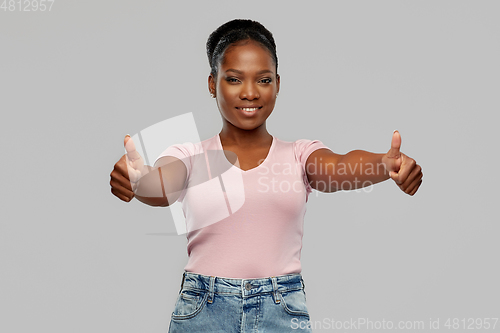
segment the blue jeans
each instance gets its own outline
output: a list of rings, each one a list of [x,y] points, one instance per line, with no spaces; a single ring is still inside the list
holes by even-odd
[[[303,280],[301,274],[293,274],[267,278],[253,279],[236,279],[213,277],[185,272],[180,290],[171,319],[169,333],[184,332],[219,332],[223,333],[264,332],[312,332],[308,324],[310,319],[306,305],[306,300]]]

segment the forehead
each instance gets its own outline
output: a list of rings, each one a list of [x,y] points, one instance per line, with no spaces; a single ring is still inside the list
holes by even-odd
[[[234,68],[236,67],[249,69],[257,66],[260,69],[269,69],[274,71],[275,67],[274,61],[268,49],[257,42],[250,40],[246,41],[241,41],[233,44],[228,47],[225,52],[221,64],[221,68]]]

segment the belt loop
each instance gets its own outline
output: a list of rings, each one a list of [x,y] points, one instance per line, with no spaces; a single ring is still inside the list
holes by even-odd
[[[276,304],[280,303],[280,300],[278,296],[278,290],[277,281],[276,277],[272,276],[271,278],[273,286],[273,291],[274,299]]]
[[[215,278],[214,276],[210,276],[210,281],[209,290],[208,301],[209,303],[213,303],[214,295],[214,288]]]
[[[179,293],[183,292],[182,291],[185,278],[186,273],[184,270],[182,278],[181,287]]]
[[[302,289],[305,297],[308,297],[306,296],[305,285],[302,275],[301,276]]]

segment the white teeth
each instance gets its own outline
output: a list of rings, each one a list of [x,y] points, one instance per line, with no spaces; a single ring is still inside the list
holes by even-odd
[[[241,108],[241,110],[246,111],[251,111],[249,112],[257,110],[259,108]]]

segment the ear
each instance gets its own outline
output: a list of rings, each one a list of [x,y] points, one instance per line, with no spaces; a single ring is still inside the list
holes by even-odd
[[[208,85],[209,93],[211,94],[215,94],[216,92],[216,83],[214,78],[212,74],[211,73],[208,77]]]
[[[280,87],[280,75],[278,74],[276,74],[276,79],[277,93],[279,93]]]

